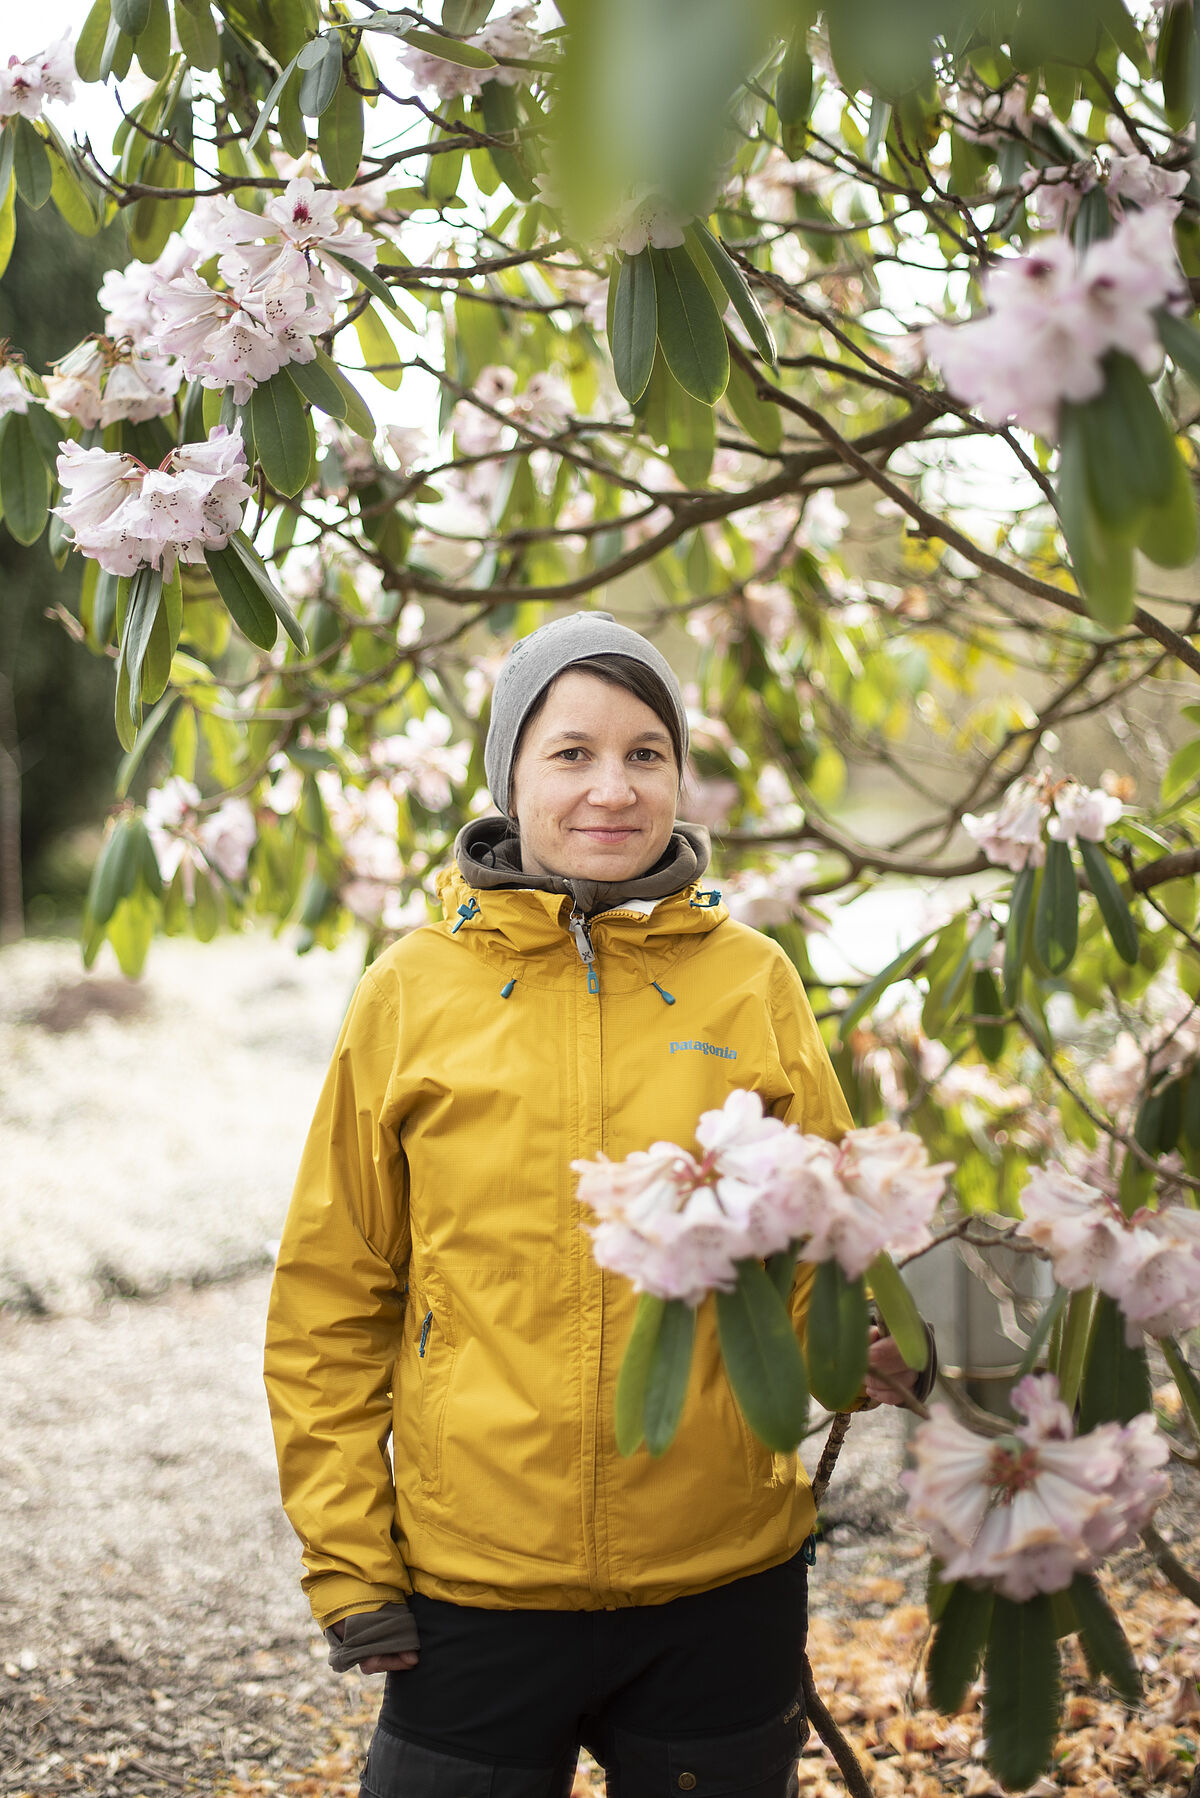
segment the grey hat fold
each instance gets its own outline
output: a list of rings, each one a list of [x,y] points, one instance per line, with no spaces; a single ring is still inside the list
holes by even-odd
[[[617,622],[610,613],[599,611],[573,613],[553,620],[516,642],[501,669],[495,685],[484,757],[488,786],[498,810],[508,813],[514,755],[521,728],[536,702],[555,678],[575,663],[597,655],[614,654],[639,662],[659,677],[673,705],[685,754],[689,740],[686,712],[677,676],[660,652],[639,633]]]

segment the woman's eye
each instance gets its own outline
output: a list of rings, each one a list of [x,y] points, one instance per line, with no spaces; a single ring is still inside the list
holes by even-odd
[[[660,761],[663,759],[657,750],[650,748],[642,748],[633,752],[635,759],[640,759],[648,764]]]
[[[569,747],[561,750],[558,754],[558,759],[562,759],[570,762],[573,762],[582,756],[582,749],[578,747]]]

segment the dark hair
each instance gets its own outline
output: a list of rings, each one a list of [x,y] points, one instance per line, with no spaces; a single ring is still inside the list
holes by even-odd
[[[631,657],[611,652],[587,657],[570,663],[560,670],[536,698],[522,721],[513,749],[512,764],[514,769],[527,728],[541,713],[555,684],[564,674],[578,672],[590,675],[611,685],[623,688],[651,709],[668,731],[680,781],[683,777],[685,756],[678,716],[670,694],[660,677],[649,667]]]

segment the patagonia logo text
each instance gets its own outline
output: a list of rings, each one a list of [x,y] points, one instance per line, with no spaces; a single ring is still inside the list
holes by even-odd
[[[737,1051],[731,1048],[703,1041],[690,1040],[692,1041],[671,1041],[668,1050],[672,1054],[689,1051],[731,1060],[737,1059]]]

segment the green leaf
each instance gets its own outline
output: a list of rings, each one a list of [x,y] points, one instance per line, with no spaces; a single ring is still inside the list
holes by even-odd
[[[882,1250],[867,1269],[866,1282],[882,1319],[908,1367],[919,1372],[926,1367],[929,1356],[929,1341],[925,1326],[914,1300],[900,1272],[887,1252]]]
[[[813,1395],[830,1411],[850,1410],[862,1392],[868,1365],[869,1313],[862,1279],[848,1280],[836,1260],[831,1259],[817,1265],[810,1296],[805,1343],[809,1387]]]
[[[665,1451],[674,1437],[685,1401],[691,1365],[695,1326],[695,1311],[682,1300],[666,1300],[652,1349],[646,1378],[643,1419],[646,1444],[651,1455],[657,1457]]]
[[[287,84],[298,65],[302,52],[298,52],[284,67],[266,96],[245,146],[247,152],[253,148],[265,130]]]
[[[95,0],[79,33],[75,47],[75,64],[79,79],[87,84],[102,80],[101,61],[111,22],[111,0]]]
[[[1082,1571],[1075,1576],[1067,1594],[1078,1625],[1079,1641],[1092,1677],[1106,1676],[1120,1696],[1132,1703],[1138,1703],[1143,1695],[1142,1679],[1127,1638],[1121,1624],[1108,1603],[1094,1574]]]
[[[355,327],[365,364],[374,378],[393,392],[400,387],[404,372],[396,345],[373,305],[367,304],[356,319]]]
[[[1037,881],[1037,871],[1028,865],[1016,875],[1012,889],[1005,935],[1002,991],[1005,1004],[1010,1007],[1015,1003],[1018,994],[1021,974],[1026,958],[1034,894]]]
[[[15,240],[15,210],[16,190],[14,185],[10,185],[7,195],[0,204],[0,276],[4,273],[9,261]]]
[[[156,733],[178,702],[180,695],[176,693],[167,693],[161,697],[143,726],[133,747],[123,758],[117,769],[115,791],[117,798],[123,799]]]
[[[1023,1791],[1050,1763],[1058,1725],[1060,1668],[1051,1600],[1043,1593],[1018,1603],[996,1594],[986,1642],[984,1716],[987,1765],[1007,1788]]]
[[[404,315],[387,283],[372,269],[336,251],[330,251],[330,255],[363,287],[397,316],[403,319]]]
[[[1194,1065],[1188,1081],[1181,1111],[1181,1126],[1185,1141],[1193,1151],[1200,1151],[1200,1062]]]
[[[1044,1307],[1032,1332],[1020,1362],[1017,1377],[1022,1378],[1037,1366],[1041,1353],[1065,1308],[1069,1297],[1067,1289],[1058,1286],[1052,1297]]]
[[[321,117],[332,104],[342,83],[343,65],[341,38],[337,32],[332,31],[309,42],[295,57],[296,64],[305,72],[300,84],[298,99],[301,113],[307,117]],[[282,79],[277,84],[281,91],[287,80]]]
[[[644,1418],[646,1385],[664,1309],[664,1300],[648,1293],[642,1293],[639,1298],[634,1325],[625,1350],[617,1382],[615,1398],[615,1436],[619,1453],[623,1456],[633,1455],[644,1439]]]
[[[1188,376],[1194,386],[1200,387],[1200,332],[1192,322],[1181,318],[1163,308],[1154,314],[1160,340],[1165,351],[1178,368]]]
[[[17,133],[10,120],[5,128],[0,128],[0,203],[4,202],[8,197],[12,176]]]
[[[460,37],[467,37],[477,32],[486,21],[491,10],[493,0],[442,0],[441,11],[441,22],[446,29]]]
[[[685,235],[695,247],[693,253],[705,256],[719,280],[758,353],[773,366],[778,356],[775,341],[767,320],[745,280],[741,270],[712,232],[702,223],[698,221]]]
[[[1113,874],[1107,857],[1101,845],[1080,837],[1078,847],[1090,888],[1096,900],[1114,947],[1121,959],[1130,965],[1136,964],[1138,957],[1138,934],[1135,919]]]
[[[103,192],[81,163],[74,150],[65,144],[53,127],[47,126],[51,167],[51,196],[60,214],[76,234],[86,237],[95,236],[104,222],[106,204]]]
[[[117,819],[103,844],[92,874],[86,906],[93,922],[102,927],[107,924],[120,900],[132,892],[136,882],[140,863],[138,844],[130,829],[132,815],[127,813]]]
[[[1077,945],[1078,919],[1078,892],[1075,870],[1069,846],[1066,842],[1052,838],[1047,846],[1045,865],[1035,914],[1033,937],[1035,950],[1046,969],[1053,975],[1061,974],[1071,964]]]
[[[283,369],[255,388],[248,404],[256,457],[272,487],[280,494],[291,497],[300,492],[308,479],[311,450],[306,412],[298,386]]]
[[[796,1256],[790,1247],[774,1254],[765,1260],[765,1270],[772,1284],[784,1303],[788,1303],[796,1275]]]
[[[411,46],[443,61],[476,70],[492,70],[498,67],[496,59],[479,46],[417,28],[403,30],[403,38]]]
[[[705,404],[714,404],[725,390],[729,374],[729,351],[721,316],[700,272],[685,249],[649,250],[655,280],[658,320],[658,338],[671,373],[688,394]]]
[[[294,361],[285,365],[285,372],[305,399],[335,420],[345,420],[347,413],[347,398],[342,388],[318,359],[304,363]]]
[[[908,975],[918,960],[934,933],[930,932],[900,953],[863,987],[840,1021],[838,1033],[840,1041],[844,1043],[859,1021],[872,1010],[879,999],[888,988]]]
[[[338,388],[346,401],[345,422],[348,428],[368,441],[372,441],[375,434],[375,421],[358,391],[344,374],[324,351],[318,350],[315,364],[325,372]]]
[[[123,681],[118,682],[117,723],[123,748],[130,749],[141,723],[144,669],[162,604],[163,580],[161,571],[141,565],[130,579],[128,601],[120,640],[119,665]],[[130,732],[128,740],[121,730],[122,701]]]
[[[8,129],[15,132],[13,159],[13,172],[18,193],[31,209],[39,210],[50,196],[52,184],[52,168],[43,138],[31,121],[18,113]]]
[[[759,396],[755,379],[739,361],[731,360],[730,377],[725,397],[736,418],[750,437],[767,453],[774,454],[780,450],[783,440],[783,420],[779,405]]]
[[[1177,1340],[1168,1336],[1159,1339],[1159,1346],[1176,1385],[1181,1400],[1187,1413],[1194,1437],[1200,1444],[1200,1384]]]
[[[1195,558],[1198,536],[1197,515],[1191,477],[1173,437],[1170,446],[1171,472],[1167,491],[1159,502],[1150,504],[1143,515],[1137,546],[1145,556],[1159,567],[1176,568],[1188,566]]]
[[[148,23],[135,40],[134,51],[145,74],[156,81],[164,76],[170,64],[171,50],[171,24],[167,0],[151,0]]]
[[[933,1637],[926,1668],[929,1697],[934,1707],[949,1716],[958,1711],[978,1670],[991,1620],[993,1597],[990,1588],[974,1588],[958,1580],[952,1584]]]
[[[1086,1432],[1109,1420],[1126,1423],[1139,1414],[1153,1409],[1146,1353],[1143,1346],[1130,1347],[1127,1342],[1123,1315],[1114,1299],[1100,1293],[1096,1301],[1080,1395],[1080,1431]]]
[[[1091,616],[1113,633],[1130,624],[1135,608],[1135,591],[1133,549],[1128,537],[1110,530],[1097,511],[1088,488],[1087,433],[1080,406],[1064,402],[1060,412],[1060,453],[1057,497],[1061,524],[1076,580]]]
[[[991,1018],[1002,1020],[1005,1014],[996,977],[989,966],[976,968],[973,979],[972,1008],[976,1018]],[[976,1042],[982,1056],[989,1064],[999,1060],[1004,1050],[1006,1031],[1003,1022],[983,1023],[977,1021],[974,1026]]]
[[[175,0],[175,24],[181,52],[191,67],[203,71],[218,69],[220,61],[220,38],[213,16],[209,0]]]
[[[1081,1386],[1091,1333],[1094,1293],[1090,1287],[1071,1294],[1068,1304],[1061,1345],[1053,1371],[1058,1374],[1061,1401],[1070,1409],[1074,1408]]]
[[[1200,776],[1200,736],[1185,744],[1172,755],[1164,775],[1161,788],[1161,797],[1164,804],[1171,804],[1182,794],[1190,789]]]
[[[358,173],[362,155],[364,136],[364,117],[362,96],[344,82],[338,89],[333,101],[321,114],[318,125],[318,148],[327,177],[335,186],[345,189],[351,187]]]
[[[1149,1155],[1156,1157],[1173,1152],[1177,1142],[1182,1112],[1181,1083],[1177,1080],[1168,1080],[1156,1087],[1144,1101],[1139,1110],[1134,1127],[1134,1138],[1138,1145]]]
[[[135,38],[146,29],[151,17],[151,0],[111,0],[111,10],[113,21],[130,37]]]
[[[518,155],[521,121],[515,89],[498,81],[487,82],[474,106],[482,115],[488,135],[505,141],[487,147],[487,152],[497,173],[516,198],[526,201],[536,198],[536,187]]]
[[[50,494],[50,477],[40,450],[35,428],[26,414],[9,413],[0,432],[0,491],[5,521],[12,536],[19,543],[29,546],[38,540],[46,524]]]
[[[776,80],[774,100],[780,123],[785,154],[792,160],[798,159],[804,148],[807,135],[806,126],[813,95],[813,69],[807,46],[807,31],[801,28],[794,31],[788,40]]]
[[[274,646],[277,634],[277,618],[274,610],[267,600],[260,583],[234,548],[232,540],[226,549],[205,551],[205,560],[219,592],[237,627],[248,640],[264,650]]]
[[[649,382],[655,358],[657,331],[657,301],[654,275],[648,250],[644,249],[635,255],[623,257],[617,275],[610,339],[615,380],[622,395],[631,405],[640,400]]]
[[[804,1362],[787,1308],[761,1265],[756,1260],[739,1263],[737,1288],[731,1293],[717,1292],[715,1298],[720,1346],[730,1384],[745,1419],[762,1441],[775,1452],[791,1452],[803,1437],[807,1425],[808,1399]]]
[[[306,635],[288,602],[273,582],[261,557],[241,532],[237,532],[230,539],[228,547],[257,584],[260,595],[265,599],[294,645],[302,655],[307,653],[308,646]]]

